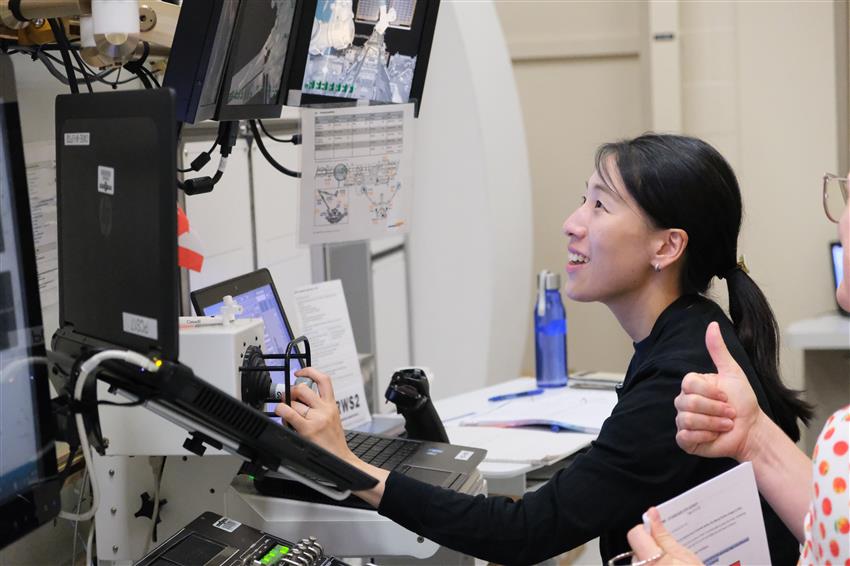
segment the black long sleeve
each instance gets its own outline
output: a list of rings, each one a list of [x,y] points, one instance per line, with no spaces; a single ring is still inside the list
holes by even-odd
[[[468,496],[432,486],[394,473],[389,476],[379,512],[409,529],[443,545],[480,558],[507,564],[530,564],[552,557],[600,536],[600,549],[603,560],[627,549],[626,532],[641,521],[641,514],[650,508],[736,465],[730,459],[706,459],[685,454],[675,443],[676,432],[674,398],[679,394],[682,377],[689,371],[707,372],[715,370],[704,346],[704,332],[709,320],[719,320],[731,351],[751,376],[750,366],[725,317],[716,305],[703,299],[678,300],[659,319],[650,337],[638,344],[623,385],[618,391],[619,401],[590,450],[540,488],[517,501],[503,497]],[[798,555],[796,540],[767,505],[762,502],[773,564],[795,563]],[[762,390],[753,383],[762,406],[766,407]]]

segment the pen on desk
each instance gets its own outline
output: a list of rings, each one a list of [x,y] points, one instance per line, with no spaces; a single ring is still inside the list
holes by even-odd
[[[511,393],[498,395],[488,398],[488,401],[493,402],[503,401],[518,398],[537,395],[544,393],[544,390],[540,388],[536,389]]]

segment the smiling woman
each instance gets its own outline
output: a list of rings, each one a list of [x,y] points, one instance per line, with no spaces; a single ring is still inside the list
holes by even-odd
[[[763,412],[793,438],[800,436],[795,419],[808,417],[807,408],[781,382],[776,371],[776,323],[757,285],[736,262],[737,239],[742,217],[740,190],[730,166],[710,145],[693,138],[652,134],[601,146],[581,205],[563,224],[569,243],[567,294],[577,301],[597,301],[606,304],[635,343],[635,352],[618,393],[618,402],[590,450],[536,491],[517,501],[499,497],[469,497],[374,467],[357,459],[346,446],[329,378],[310,368],[301,371],[318,382],[321,395],[296,387],[292,398],[311,408],[306,419],[299,407],[278,406],[279,414],[303,434],[380,480],[378,487],[357,494],[377,507],[380,513],[435,542],[490,561],[513,564],[539,562],[600,536],[600,553],[605,560],[627,549],[626,533],[645,510],[733,467],[734,461],[702,458],[685,453],[677,445],[674,401],[685,373],[715,369],[704,343],[704,328],[716,320],[732,355],[742,367]],[[773,564],[785,564],[797,558],[797,542],[769,505],[762,504]],[[731,321],[718,305],[702,296],[715,275],[726,279],[730,291]],[[731,414],[717,416],[718,426],[732,427]]]

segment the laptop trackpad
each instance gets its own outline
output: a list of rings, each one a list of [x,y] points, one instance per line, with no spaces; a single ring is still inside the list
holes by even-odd
[[[442,487],[449,476],[455,475],[455,472],[450,472],[446,471],[415,467],[410,467],[403,473],[405,475],[430,484]]]

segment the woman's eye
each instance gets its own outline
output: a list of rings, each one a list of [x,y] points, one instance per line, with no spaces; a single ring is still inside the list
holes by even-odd
[[[601,208],[602,209],[607,211],[607,209],[604,205],[600,200],[596,200],[594,208],[599,209]]]

